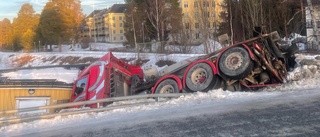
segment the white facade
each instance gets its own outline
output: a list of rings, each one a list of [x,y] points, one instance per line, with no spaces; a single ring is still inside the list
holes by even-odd
[[[313,24],[314,24],[313,20],[311,16],[310,8],[308,7],[306,7],[306,23],[307,33],[307,37],[310,38],[314,35]],[[313,18],[314,16],[317,21],[317,26],[320,31],[320,6],[314,6],[313,9],[314,11],[312,12]]]

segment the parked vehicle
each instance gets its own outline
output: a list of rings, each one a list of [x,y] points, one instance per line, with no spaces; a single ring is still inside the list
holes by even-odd
[[[193,92],[200,91],[205,92],[213,89],[222,88],[229,91],[244,90],[255,90],[264,87],[278,85],[284,83],[288,68],[294,66],[294,54],[298,49],[296,45],[285,48],[281,47],[276,43],[281,39],[276,31],[269,34],[263,34],[251,39],[228,46],[209,54],[190,58],[166,67],[158,72],[156,68],[143,69],[139,66],[131,65],[113,56],[111,52],[102,57],[99,61],[95,62],[80,72],[77,79],[74,83],[71,102],[75,102],[87,100],[93,100],[113,97],[134,95],[142,92],[146,92],[150,94],[175,93],[184,92]],[[96,103],[89,107],[98,107]],[[80,85],[85,85],[82,89]],[[80,93],[78,90],[83,90]]]

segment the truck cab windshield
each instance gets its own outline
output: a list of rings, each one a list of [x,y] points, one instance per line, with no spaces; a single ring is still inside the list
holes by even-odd
[[[84,91],[86,90],[88,78],[86,77],[83,78],[77,81],[75,93],[75,95],[79,95],[80,94]]]

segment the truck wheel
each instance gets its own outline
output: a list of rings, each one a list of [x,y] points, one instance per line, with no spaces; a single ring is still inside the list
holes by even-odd
[[[178,85],[176,81],[171,79],[167,79],[163,81],[162,81],[157,87],[155,91],[156,94],[160,94],[175,93],[179,93]]]
[[[214,85],[216,85],[217,80],[217,76],[213,75],[213,71],[211,67],[208,64],[204,63],[199,63],[189,68],[191,69],[187,72],[186,79],[186,84],[187,88],[186,90],[190,92],[194,92],[199,91],[206,92],[211,89]]]
[[[223,82],[223,81],[220,77],[217,76],[213,78],[216,78],[216,81],[214,85],[213,83],[212,89],[218,89],[224,87],[222,86]]]
[[[237,82],[233,84],[228,86],[226,84],[224,90],[227,90],[233,92],[238,91],[242,91],[242,85],[241,87],[240,83]]]
[[[226,76],[236,80],[242,79],[242,78],[246,77],[253,68],[253,63],[249,56],[249,54],[247,50],[241,47],[235,47],[228,49],[224,52],[222,54],[219,60],[219,68],[222,73]]]

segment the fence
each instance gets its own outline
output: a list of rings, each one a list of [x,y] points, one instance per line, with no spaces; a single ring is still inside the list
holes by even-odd
[[[187,93],[171,93],[169,94],[152,94],[140,95],[130,96],[118,97],[110,98],[95,100],[79,102],[69,103],[59,104],[55,105],[43,106],[26,108],[11,110],[0,111],[0,116],[4,116],[0,118],[0,127],[3,126],[10,124],[17,123],[26,122],[35,120],[46,119],[52,118],[58,116],[63,116],[77,114],[93,112],[98,112],[105,111],[122,108],[129,107],[141,104],[145,104],[143,103],[138,103],[130,104],[115,106],[111,106],[101,107],[89,109],[82,109],[74,111],[69,111],[58,113],[47,113],[36,115],[32,115],[23,117],[18,115],[13,115],[22,112],[26,112],[39,110],[50,109],[59,108],[63,108],[77,106],[82,106],[90,104],[93,104],[97,103],[99,107],[100,102],[101,103],[108,103],[118,101],[137,99],[151,98],[155,98],[156,101],[158,101],[158,98],[175,98],[189,94]]]

